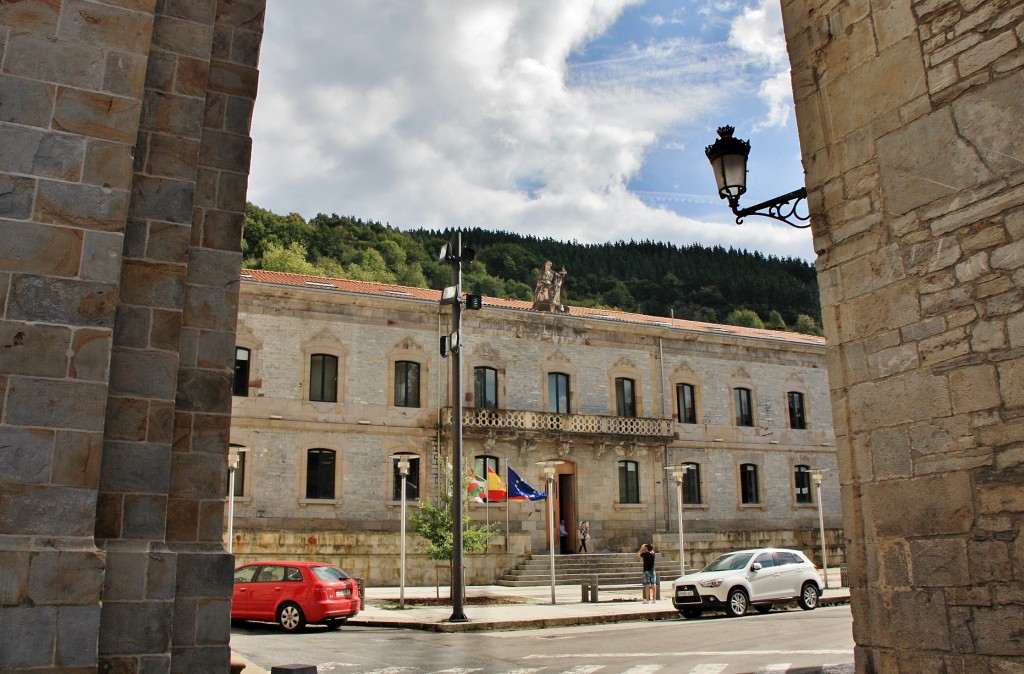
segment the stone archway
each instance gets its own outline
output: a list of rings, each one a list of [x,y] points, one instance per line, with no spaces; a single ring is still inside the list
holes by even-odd
[[[240,240],[265,0],[24,0],[0,3],[0,211],[4,233],[0,241],[0,437],[8,452],[0,463],[0,521],[4,566],[14,580],[0,592],[0,632],[18,635],[0,655],[0,667],[132,672],[227,671],[231,560],[221,545]],[[1024,142],[1020,133],[1023,19],[1012,2],[784,0],[783,7],[818,262],[851,564],[858,666],[862,672],[989,671],[1019,667],[1024,657],[1020,603],[1024,546],[1020,481],[1024,378],[1021,280],[1024,275]],[[64,592],[61,578],[74,569],[75,593]]]

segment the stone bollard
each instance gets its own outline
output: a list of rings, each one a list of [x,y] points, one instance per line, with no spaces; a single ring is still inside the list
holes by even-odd
[[[581,602],[585,603],[590,601],[590,584],[588,578],[581,579]]]
[[[590,597],[589,601],[593,603],[598,603],[599,577],[595,575],[589,577]]]
[[[360,599],[360,607],[365,608],[365,578],[352,578],[356,582]]]
[[[273,666],[270,674],[317,674],[317,668],[315,665],[295,664]]]

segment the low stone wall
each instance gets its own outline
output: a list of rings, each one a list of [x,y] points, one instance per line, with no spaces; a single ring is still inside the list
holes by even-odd
[[[236,566],[253,561],[276,559],[297,559],[326,562],[337,566],[353,576],[365,579],[367,587],[387,587],[400,585],[400,536],[396,533],[354,532],[236,530],[234,548]],[[801,550],[820,566],[820,543],[816,532],[785,530],[752,530],[732,532],[688,532],[685,539],[688,568],[700,568],[721,554],[735,550],[758,547],[781,547]],[[469,585],[490,585],[533,554],[528,533],[520,533],[509,536],[507,551],[504,536],[495,536],[486,552],[464,555],[465,582]],[[427,543],[420,536],[408,534],[406,546],[406,586],[448,586],[450,582],[448,564],[430,559],[421,551]],[[826,529],[828,566],[834,569],[846,561],[842,529]],[[678,559],[678,534],[674,532],[656,533],[652,542],[660,553]]]
[[[234,547],[236,566],[253,561],[276,559],[297,559],[326,562],[337,566],[352,576],[365,579],[366,587],[383,587],[400,585],[401,536],[396,533],[307,531],[264,531],[236,529]],[[465,554],[464,559],[464,573],[466,585],[491,584],[531,555],[530,536],[526,534],[511,534],[506,552],[504,535],[493,537],[486,552]],[[450,585],[450,573],[447,562],[432,560],[420,551],[426,546],[426,540],[416,535],[408,533],[406,544],[406,586]]]
[[[820,538],[817,531],[791,530],[750,530],[725,532],[683,532],[688,571],[702,568],[719,556],[731,551],[763,547],[775,547],[801,550],[815,564],[822,566]],[[827,564],[831,570],[846,562],[845,544],[842,529],[825,529]],[[679,545],[678,532],[665,532],[656,534],[653,542],[657,550],[663,554],[678,556]]]

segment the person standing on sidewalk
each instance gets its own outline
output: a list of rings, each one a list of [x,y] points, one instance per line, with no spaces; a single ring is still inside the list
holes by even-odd
[[[586,521],[580,521],[578,532],[580,542],[578,552],[587,553],[587,541],[590,537],[589,532],[589,523]]]
[[[637,557],[642,559],[643,563],[643,603],[653,603],[657,594],[656,591],[657,580],[655,568],[656,554],[652,544],[644,543],[637,552]]]

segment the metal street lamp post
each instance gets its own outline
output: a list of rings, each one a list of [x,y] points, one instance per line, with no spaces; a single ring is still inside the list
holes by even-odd
[[[406,529],[407,495],[406,490],[410,464],[410,454],[401,453],[394,456],[397,461],[397,466],[401,477],[400,492],[400,572],[400,608],[405,608],[406,561]]]
[[[535,464],[542,467],[546,478],[547,486],[547,492],[546,496],[548,503],[549,535],[550,584],[551,594],[551,604],[556,604],[556,589],[554,550],[556,538],[554,520],[553,488],[554,478],[557,470],[557,466],[565,462],[559,460],[550,460],[537,462]]]
[[[228,524],[228,547],[227,552],[233,555],[233,528],[235,497],[235,489],[236,471],[239,464],[240,454],[246,452],[247,448],[239,448],[229,455],[228,462],[229,477]]]
[[[822,564],[824,572],[824,578],[825,588],[829,589],[828,569],[826,553],[825,528],[824,527],[822,502],[821,497],[821,486],[824,469],[814,468],[809,471],[816,487],[816,497],[818,510],[821,545]]]
[[[680,576],[686,576],[685,565],[685,543],[683,509],[683,500],[684,496],[683,487],[683,482],[686,475],[690,468],[686,463],[680,465],[667,467],[665,470],[670,471],[671,475],[677,486],[677,511],[679,542]]]

